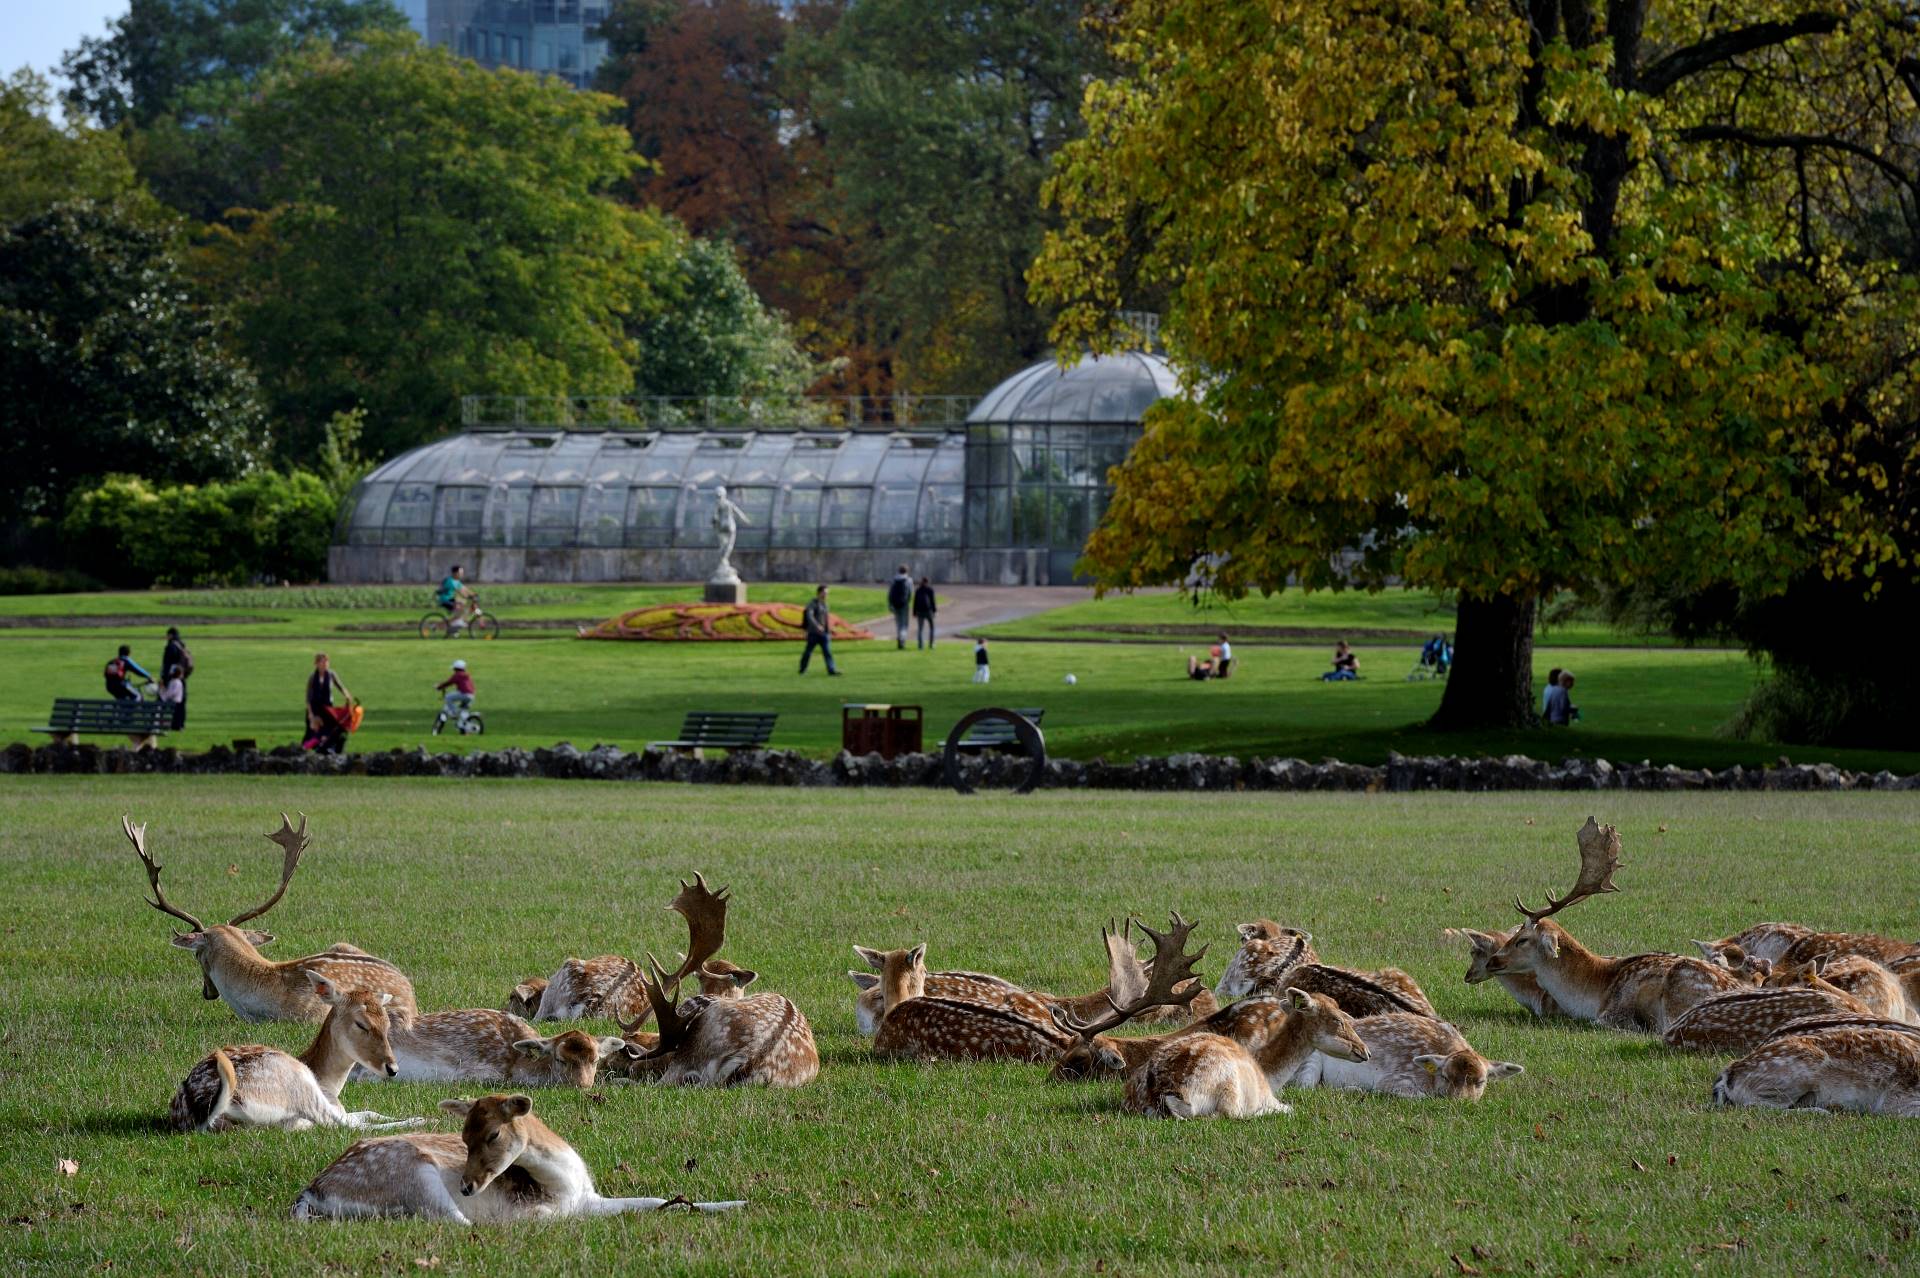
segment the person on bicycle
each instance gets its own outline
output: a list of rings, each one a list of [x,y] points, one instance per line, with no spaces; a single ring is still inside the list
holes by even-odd
[[[118,648],[117,655],[106,663],[104,670],[104,682],[107,693],[117,701],[138,701],[142,699],[141,694],[129,685],[129,677],[135,674],[152,684],[153,676],[131,658],[129,645],[122,644]]]
[[[452,664],[450,676],[437,685],[435,691],[444,691],[442,718],[453,721],[457,724],[463,721],[474,700],[475,687],[464,660],[455,660]]]
[[[457,630],[464,628],[467,607],[474,598],[473,593],[461,580],[461,565],[453,565],[436,594],[436,601],[449,615],[450,629]]]

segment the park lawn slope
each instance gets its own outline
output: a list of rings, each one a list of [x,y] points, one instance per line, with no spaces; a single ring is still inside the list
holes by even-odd
[[[1512,923],[1511,898],[1571,882],[1574,828],[1591,812],[1622,827],[1622,893],[1575,906],[1564,922],[1600,951],[1671,949],[1766,918],[1918,935],[1920,798],[1909,795],[950,796],[570,784],[222,778],[0,778],[0,886],[11,907],[1,967],[9,994],[0,1181],[9,1191],[0,1265],[43,1272],[222,1273],[246,1266],[303,1272],[966,1273],[1379,1273],[1506,1272],[1848,1271],[1920,1265],[1912,1121],[1710,1109],[1709,1086],[1725,1058],[1672,1054],[1646,1038],[1533,1021],[1492,984],[1462,985],[1466,959],[1439,930]],[[392,1221],[316,1227],[284,1218],[295,1193],[352,1139],[341,1131],[179,1137],[155,1126],[178,1079],[212,1045],[251,1040],[298,1048],[308,1027],[245,1024],[201,997],[192,959],[166,945],[170,922],[141,903],[142,875],[117,826],[123,811],[144,822],[176,903],[221,918],[265,896],[277,864],[265,839],[281,808],[308,813],[314,844],[290,893],[268,919],[283,958],[348,939],[396,961],[413,976],[423,1009],[498,1005],[514,982],[575,954],[669,952],[684,935],[662,905],[693,868],[734,889],[727,953],[809,1014],[823,1050],[821,1078],[798,1092],[714,1092],[605,1085],[592,1095],[541,1091],[535,1110],[579,1148],[605,1192],[750,1198],[752,1206],[728,1217],[642,1216],[507,1230]],[[1264,914],[1311,930],[1328,961],[1405,966],[1479,1049],[1527,1068],[1476,1106],[1291,1092],[1295,1115],[1251,1122],[1155,1123],[1118,1112],[1118,1085],[1051,1085],[1040,1067],[877,1064],[853,1029],[850,944],[929,943],[933,965],[986,968],[1037,986],[1079,992],[1101,981],[1098,923],[1131,910],[1155,919],[1172,907],[1197,920],[1211,979],[1230,953],[1232,924]],[[426,1116],[440,1097],[485,1089],[350,1083],[349,1106]]]

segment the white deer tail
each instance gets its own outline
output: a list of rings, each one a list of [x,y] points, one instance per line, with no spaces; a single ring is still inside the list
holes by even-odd
[[[211,1131],[234,1105],[240,1103],[238,1079],[232,1062],[223,1049],[216,1049],[211,1056],[220,1079],[219,1086],[201,1126],[202,1130]]]

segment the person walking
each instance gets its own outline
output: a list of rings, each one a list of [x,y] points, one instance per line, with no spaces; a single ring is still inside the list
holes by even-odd
[[[827,603],[828,587],[823,584],[817,587],[816,596],[803,609],[803,623],[805,631],[805,644],[799,665],[799,673],[805,675],[811,656],[816,646],[822,652],[829,676],[838,676],[831,648],[831,616]]]
[[[305,744],[324,753],[336,753],[344,746],[345,730],[333,708],[333,692],[337,687],[344,701],[351,700],[351,695],[337,673],[332,670],[327,653],[317,653],[314,660],[314,670],[307,683],[306,704],[308,733]]]
[[[176,703],[175,730],[184,725],[186,713],[186,685],[194,670],[193,656],[181,636],[178,628],[170,626],[166,632],[166,641],[161,665],[170,685],[173,671],[177,668],[180,672],[181,690]]]
[[[130,646],[123,644],[118,646],[117,655],[106,663],[103,671],[105,691],[117,701],[139,701],[142,697],[127,682],[130,675],[137,675],[151,683],[154,677],[130,657]]]
[[[901,564],[889,586],[888,603],[895,619],[897,648],[903,651],[909,627],[910,610],[915,592],[913,580],[906,565]]]
[[[978,684],[990,683],[990,668],[987,641],[984,637],[978,637],[974,651],[975,669],[971,682]]]
[[[922,576],[913,594],[912,609],[915,622],[916,649],[931,648],[935,641],[935,618],[937,611],[937,601],[928,577]]]

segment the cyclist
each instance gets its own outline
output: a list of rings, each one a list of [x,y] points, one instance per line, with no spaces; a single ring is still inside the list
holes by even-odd
[[[465,619],[468,606],[474,598],[473,593],[461,580],[461,565],[453,565],[436,594],[436,601],[449,615],[450,629],[456,631],[464,628],[467,624]]]
[[[103,673],[106,691],[115,699],[121,701],[141,701],[141,694],[128,685],[129,675],[137,675],[151,683],[153,679],[152,675],[136,663],[130,656],[130,646],[123,644],[118,647],[117,655],[106,663]]]
[[[450,676],[436,686],[435,691],[445,691],[441,720],[454,719],[457,730],[462,729],[474,700],[475,687],[464,660],[455,660],[452,664]]]

